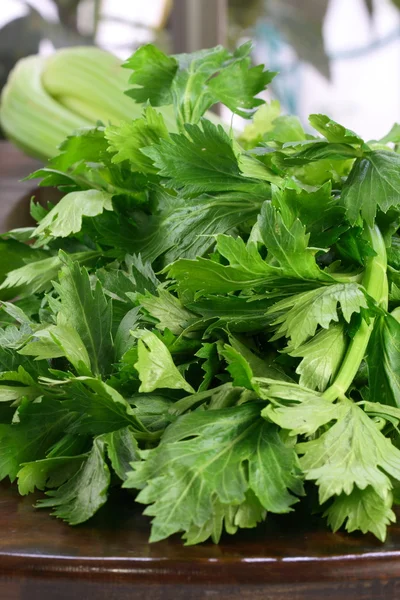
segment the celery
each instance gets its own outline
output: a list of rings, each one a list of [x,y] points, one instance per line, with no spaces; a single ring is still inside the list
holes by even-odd
[[[90,125],[91,121],[68,110],[48,94],[43,87],[41,78],[47,59],[37,56],[32,56],[19,61],[13,70],[6,85],[2,91],[0,113],[0,124],[6,135],[27,153],[39,158],[46,159],[55,154],[58,146],[67,135],[78,128]]]
[[[0,111],[0,124],[7,137],[28,154],[46,160],[55,155],[61,142],[79,128],[94,125],[100,120],[107,124],[139,118],[144,108],[123,93],[128,87],[129,72],[121,67],[121,61],[110,53],[91,47],[77,47],[60,50],[50,57],[33,56],[20,60],[14,68],[1,94]],[[160,109],[170,130],[177,129],[172,107],[167,106]]]
[[[372,227],[365,226],[366,236],[369,243],[376,253],[376,255],[368,259],[362,282],[367,292],[382,308],[387,309],[388,299],[387,264],[387,255],[385,245],[380,231],[377,226]],[[364,357],[373,328],[374,319],[370,319],[369,324],[363,319],[357,332],[351,341],[339,371],[333,383],[323,394],[324,398],[333,401],[345,395],[355,376]]]

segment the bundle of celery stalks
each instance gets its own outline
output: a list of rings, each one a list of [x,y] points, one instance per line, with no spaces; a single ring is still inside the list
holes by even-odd
[[[16,480],[21,495],[42,489],[45,493],[37,504],[73,525],[88,520],[106,501],[114,486],[128,488],[127,502],[144,504],[152,520],[151,541],[157,541],[179,532],[188,545],[257,525],[273,513],[288,513],[299,503],[311,514],[319,513],[332,529],[362,530],[385,540],[387,526],[396,520],[392,505],[399,500],[400,462],[400,165],[398,124],[380,141],[368,141],[323,115],[311,115],[307,131],[296,117],[281,115],[278,102],[264,103],[259,96],[275,74],[251,64],[249,43],[231,53],[221,46],[187,55],[167,56],[152,45],[142,46],[121,68],[117,59],[97,49],[65,49],[46,59],[34,57],[19,62],[2,94],[0,120],[6,134],[29,153],[51,160],[31,177],[42,179],[41,185],[59,187],[65,195],[56,206],[30,206],[37,227],[17,229],[2,236],[0,275],[0,478]],[[218,102],[250,122],[239,135],[208,112]]]

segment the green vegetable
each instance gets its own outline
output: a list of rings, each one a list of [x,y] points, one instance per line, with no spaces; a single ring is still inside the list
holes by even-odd
[[[145,513],[153,518],[150,540],[157,541],[179,532],[188,545],[254,527],[271,513],[291,512],[309,490],[318,501],[314,508],[334,531],[344,526],[385,539],[387,526],[395,521],[393,488],[400,482],[400,251],[399,158],[390,138],[370,143],[323,115],[312,115],[309,122],[322,137],[307,134],[298,120],[280,114],[277,104],[261,104],[258,94],[274,75],[250,64],[247,43],[232,54],[219,47],[188,55],[169,57],[152,46],[143,46],[127,62],[133,100],[146,104],[136,118],[72,132],[46,167],[33,174],[45,185],[58,186],[66,194],[57,206],[31,206],[37,227],[9,232],[1,240],[5,260],[0,275],[0,477],[17,479],[21,495],[39,489],[48,494],[37,506],[52,508],[55,515],[74,525],[90,518],[106,501],[111,484],[137,490],[136,502],[146,505]],[[239,138],[203,116],[216,101],[253,121]],[[173,104],[174,128],[167,123],[160,109]]]
[[[93,126],[98,121],[115,123],[140,116],[143,108],[136,105],[123,94],[128,86],[128,73],[121,68],[121,62],[113,55],[97,48],[89,47],[74,47],[60,50],[50,57],[32,56],[19,61],[10,74],[7,83],[2,91],[0,106],[0,124],[5,134],[28,154],[46,160],[57,154],[57,148],[65,138],[76,129]],[[162,110],[168,126],[174,127],[173,112],[169,107]]]

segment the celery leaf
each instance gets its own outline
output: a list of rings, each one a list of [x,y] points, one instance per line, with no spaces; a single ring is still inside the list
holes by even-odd
[[[142,452],[143,462],[133,464],[134,470],[129,473],[124,487],[144,489],[138,495],[138,501],[150,505],[144,513],[154,517],[151,540],[157,541],[179,531],[190,532],[193,526],[203,527],[213,516],[215,498],[224,505],[240,505],[246,501],[246,492],[252,491],[264,509],[280,513],[288,512],[297,500],[290,492],[302,494],[301,476],[293,448],[285,445],[275,426],[267,423],[259,418],[260,406],[256,403],[248,403],[234,408],[197,412],[183,416],[168,428],[157,449]]]
[[[110,482],[110,472],[105,459],[105,443],[100,437],[94,440],[92,451],[77,472],[57,489],[46,492],[48,498],[38,501],[36,506],[40,508],[53,508],[53,515],[66,521],[72,525],[81,523],[92,517],[97,510],[107,501],[107,494]]]
[[[341,528],[343,524],[349,533],[359,530],[364,534],[370,532],[374,534],[380,541],[384,542],[386,538],[386,532],[387,526],[396,521],[396,516],[391,508],[392,502],[392,495],[390,492],[385,499],[375,491],[373,487],[368,486],[364,489],[354,488],[352,492],[348,495],[344,493],[338,496],[324,514],[328,520],[328,524],[334,532]]]
[[[315,335],[318,325],[327,330],[330,323],[339,321],[338,305],[346,322],[350,322],[351,316],[355,313],[359,313],[362,308],[367,308],[367,301],[363,291],[359,285],[354,283],[339,283],[312,290],[291,296],[278,302],[269,309],[268,314],[275,318],[273,325],[277,331],[273,339],[278,339],[284,336],[290,339],[290,348],[295,349],[302,345],[306,340]]]
[[[388,314],[377,318],[367,352],[367,359],[369,379],[370,396],[370,400],[376,401],[398,407],[400,407],[400,323],[392,316]]]
[[[305,473],[306,479],[315,481],[319,488],[319,500],[322,504],[334,495],[351,494],[355,486],[362,490],[370,485],[381,498],[385,499],[392,488],[391,478],[400,479],[400,451],[378,429],[376,425],[364,411],[352,401],[347,400],[340,405],[340,415],[336,423],[318,438],[314,440],[298,444],[297,448],[299,453],[303,455],[300,461],[301,466]]]

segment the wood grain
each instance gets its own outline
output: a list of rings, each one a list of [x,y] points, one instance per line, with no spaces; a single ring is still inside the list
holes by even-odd
[[[202,598],[267,600],[319,600],[323,598],[375,600],[400,598],[400,527],[392,528],[389,539],[384,546],[369,536],[327,533],[321,520],[308,521],[300,515],[271,516],[266,524],[254,531],[242,532],[234,537],[226,536],[219,546],[208,543],[193,547],[184,547],[178,537],[154,544],[148,544],[149,520],[144,517],[128,492],[116,490],[105,507],[87,524],[71,527],[52,517],[45,511],[32,508],[35,496],[20,498],[14,485],[3,483],[0,487],[0,587],[2,600],[24,600],[86,598],[97,600],[114,599],[198,599]]]
[[[328,532],[322,518],[309,519],[306,507],[300,506],[296,513],[284,516],[269,516],[266,523],[255,530],[243,531],[234,537],[226,536],[218,546],[208,543],[193,547],[184,547],[178,537],[154,544],[148,544],[149,520],[141,515],[141,508],[128,491],[115,490],[106,506],[88,523],[73,528],[52,517],[46,511],[34,509],[35,496],[20,497],[14,484],[2,483],[0,487],[0,600],[195,600],[356,600],[400,600],[400,527],[394,526],[390,530],[387,542],[383,545],[371,536],[351,535]],[[0,219],[3,229],[12,220],[12,226],[20,226],[26,223],[30,195],[34,190],[32,183],[22,184],[17,181],[37,166],[36,162],[25,158],[8,144],[0,144]],[[50,196],[48,190],[40,193],[43,202]]]

